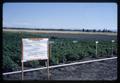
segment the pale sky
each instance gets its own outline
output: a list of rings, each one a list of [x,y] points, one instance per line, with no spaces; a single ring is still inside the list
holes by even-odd
[[[7,3],[3,4],[3,27],[7,27],[30,28],[45,28],[65,29],[84,29],[82,28],[89,29],[102,29],[117,30],[117,4],[115,3]]]

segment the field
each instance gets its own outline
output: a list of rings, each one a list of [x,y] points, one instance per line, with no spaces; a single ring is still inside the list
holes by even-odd
[[[116,80],[117,78],[117,59],[112,59],[114,60],[109,60],[97,62],[90,63],[84,64],[73,65],[69,66],[54,68],[50,69],[50,78],[49,80],[75,80],[73,81],[78,80],[104,80],[102,81],[107,80]],[[47,80],[47,69],[42,69],[44,70],[40,70],[28,72],[24,73],[24,80]],[[17,74],[6,75],[3,77],[5,81],[6,80],[21,80],[21,73],[17,73]]]
[[[14,32],[4,31],[3,34],[3,68],[4,72],[14,71],[19,70],[21,70],[21,40],[22,38],[39,37],[49,37],[50,41],[54,41],[53,45],[52,43],[51,46],[50,64],[51,65],[55,65],[64,63],[68,63],[72,62],[79,61],[87,57],[92,58],[100,58],[116,56],[117,54],[117,43],[115,42],[114,44],[110,43],[112,42],[110,41],[114,39],[115,41],[117,40],[117,36],[116,35],[112,35],[90,34],[72,34],[54,33],[39,33],[21,32]],[[44,61],[33,61],[25,63],[25,69],[29,68],[40,67],[41,67],[45,65]],[[96,47],[95,45],[95,41],[97,40],[99,41],[98,48],[98,53],[96,56],[95,51]],[[112,45],[113,45],[113,56],[111,52],[112,48]]]

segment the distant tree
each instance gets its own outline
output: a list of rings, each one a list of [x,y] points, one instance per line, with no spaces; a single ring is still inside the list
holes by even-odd
[[[107,30],[107,32],[113,32],[111,30]]]
[[[101,32],[100,28],[97,32]]]
[[[86,32],[90,32],[89,28],[88,30],[87,28]]]
[[[89,29],[89,32],[92,32],[94,30]]]
[[[109,32],[112,32],[110,29]]]
[[[85,30],[83,27],[82,31],[84,32]]]
[[[88,29],[84,30],[87,32],[88,32]]]
[[[93,28],[93,32],[96,32],[95,28],[94,30]]]
[[[102,32],[105,32],[107,30],[103,29]]]

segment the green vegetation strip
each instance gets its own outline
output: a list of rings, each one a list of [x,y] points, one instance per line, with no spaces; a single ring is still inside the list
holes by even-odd
[[[116,42],[112,44],[110,40],[106,41],[101,40],[98,44],[98,53],[96,56],[96,46],[95,41],[91,39],[87,40],[87,41],[82,39],[78,40],[76,40],[64,38],[51,37],[47,34],[32,33],[22,32],[3,32],[3,65],[3,72],[9,72],[14,71],[21,70],[21,39],[24,38],[39,38],[50,37],[50,41],[54,41],[53,45],[52,43],[51,46],[51,51],[50,62],[50,66],[53,65],[57,65],[61,63],[68,63],[74,61],[78,61],[86,57],[96,58],[103,57],[111,57],[112,53],[111,54],[112,46],[113,44],[113,55],[117,55],[117,44]],[[46,64],[42,61],[33,61],[25,63],[25,67],[31,68],[43,66]]]

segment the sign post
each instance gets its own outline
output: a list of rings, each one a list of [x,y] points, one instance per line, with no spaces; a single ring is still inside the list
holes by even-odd
[[[50,45],[48,41],[48,54],[47,65],[48,77],[48,81],[49,79],[49,61],[50,49]]]
[[[116,40],[112,40],[112,57],[113,55],[113,44],[115,41]]]
[[[24,71],[24,63],[22,61],[22,80],[24,80],[24,74],[23,69]]]
[[[21,60],[22,66],[22,80],[24,80],[24,74],[23,69],[24,71],[24,65],[23,61],[22,62]],[[22,60],[23,60],[23,41],[22,43]]]
[[[97,55],[97,47],[98,41],[96,41],[96,57]]]
[[[47,59],[47,65],[48,77],[48,81],[49,79],[49,75],[50,77],[49,70],[49,59]]]
[[[48,49],[48,58],[47,63],[48,65],[46,66],[49,67],[49,60],[50,62],[51,53],[52,49],[51,51],[52,47],[52,44],[55,42],[53,41],[49,41],[48,46],[49,46]],[[50,78],[49,68],[47,68],[48,70],[48,81]]]
[[[48,77],[49,80],[49,51],[48,53],[49,49],[49,45],[48,38],[23,38],[22,41],[22,61],[21,59],[22,65],[22,81],[24,78],[24,62],[35,60],[47,60],[47,63]]]

